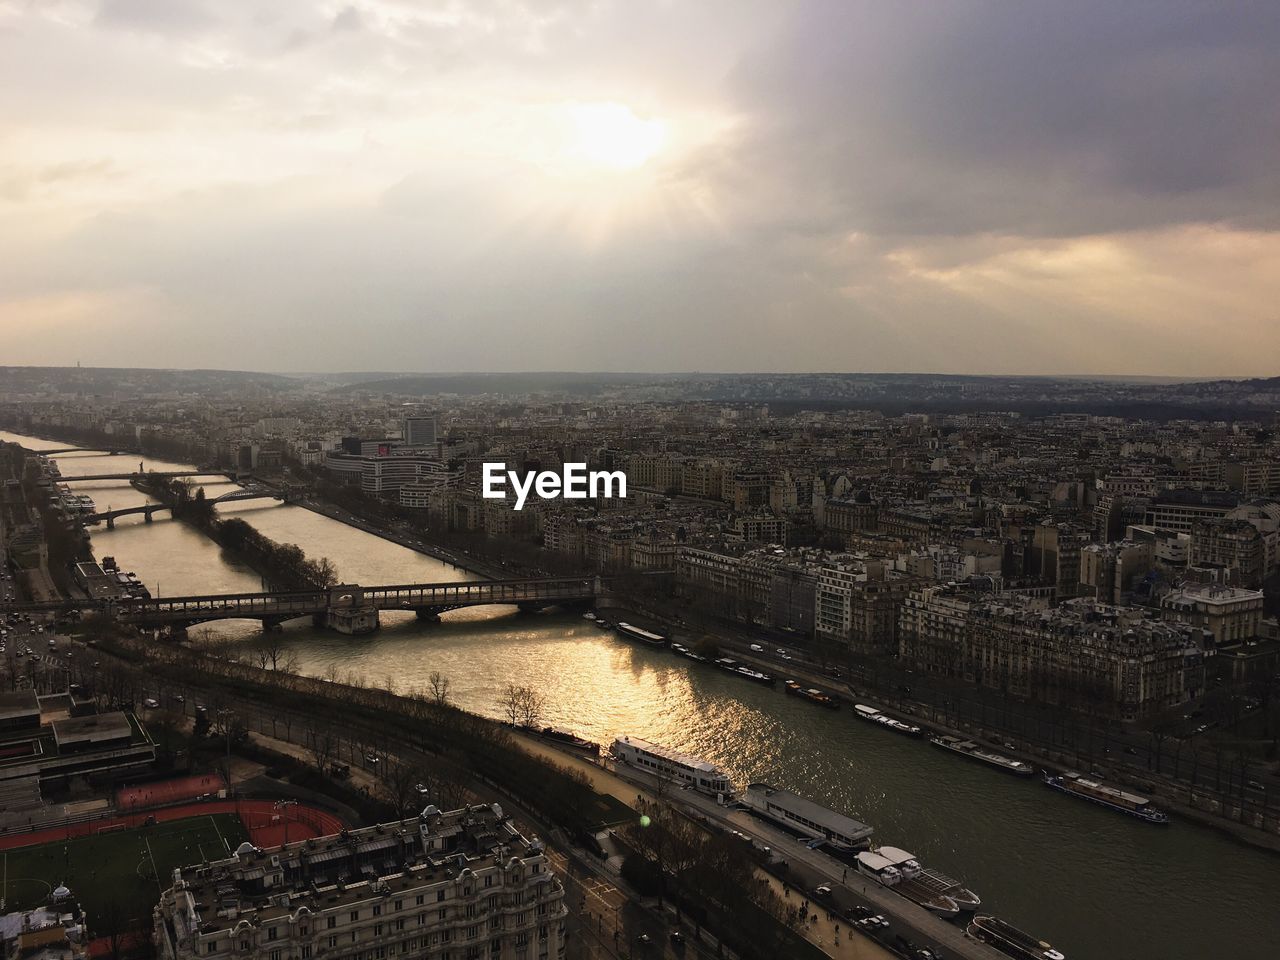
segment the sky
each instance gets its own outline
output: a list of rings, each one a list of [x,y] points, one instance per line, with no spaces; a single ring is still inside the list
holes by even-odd
[[[1280,3],[1086,0],[1052,3],[963,0],[357,0],[0,0],[0,364],[207,367],[282,371],[361,370],[884,371],[1265,376],[1280,374]]]

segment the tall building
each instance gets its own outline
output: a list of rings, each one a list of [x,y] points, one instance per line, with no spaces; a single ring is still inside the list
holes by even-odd
[[[464,960],[559,960],[565,955],[564,888],[549,867],[542,843],[523,838],[496,803],[443,812],[429,805],[419,817],[260,850],[244,842],[231,857],[176,870],[154,913],[153,932],[158,955],[163,960],[217,960],[252,957],[262,960]]]
[[[414,416],[403,419],[402,431],[405,444],[411,447],[430,447],[435,445],[438,439],[436,418],[432,416]]]

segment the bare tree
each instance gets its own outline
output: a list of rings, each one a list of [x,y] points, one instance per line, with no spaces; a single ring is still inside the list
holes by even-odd
[[[326,772],[337,752],[339,744],[338,737],[333,727],[327,720],[317,719],[307,730],[307,743],[317,768],[322,773]]]
[[[530,687],[523,687],[522,691],[521,704],[521,719],[524,725],[530,727],[535,727],[542,718],[546,701],[545,696],[539,693]]]
[[[420,797],[417,787],[422,781],[422,775],[416,768],[396,757],[386,757],[383,770],[382,791],[385,798],[395,811],[396,815],[403,818],[417,812]]]
[[[498,702],[510,726],[515,726],[519,722],[522,711],[523,692],[524,688],[509,683],[504,690]]]
[[[437,707],[443,707],[449,705],[450,679],[439,671],[433,671],[429,677],[431,695]]]

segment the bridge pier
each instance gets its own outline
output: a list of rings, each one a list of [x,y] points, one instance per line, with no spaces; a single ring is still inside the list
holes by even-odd
[[[106,519],[106,526],[107,530],[114,530],[115,522],[115,518],[112,516],[108,516]]]
[[[149,524],[153,522],[153,510],[148,508],[149,509],[144,510],[144,521]]]
[[[439,622],[440,618],[440,611],[433,608],[418,608],[414,610],[416,617],[420,620],[430,622]]]
[[[325,615],[325,627],[347,635],[364,635],[377,631],[380,626],[379,614],[377,608],[371,604],[361,606],[330,608]]]

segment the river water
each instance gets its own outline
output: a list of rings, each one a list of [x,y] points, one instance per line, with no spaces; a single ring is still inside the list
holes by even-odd
[[[605,744],[627,732],[702,756],[723,766],[740,782],[762,780],[783,786],[871,823],[879,841],[902,846],[977,890],[989,910],[1052,943],[1072,960],[1205,960],[1218,957],[1266,957],[1280,955],[1280,857],[1249,848],[1211,830],[1180,822],[1164,829],[1123,817],[854,719],[848,711],[830,712],[784,694],[616,637],[574,614],[520,614],[512,607],[455,610],[433,625],[406,614],[384,614],[381,632],[353,639],[296,621],[284,628],[288,646],[304,672],[423,687],[436,669],[450,678],[452,699],[464,708],[499,717],[498,694],[510,682],[532,685],[547,696],[547,719]],[[133,516],[91,533],[96,556],[112,555],[160,596],[260,590],[259,578],[201,535],[161,514],[150,525]],[[346,582],[373,584],[460,580],[465,572],[297,506],[249,500],[218,508],[243,518],[274,540],[299,544],[310,557],[329,556]],[[134,469],[138,458],[84,453],[57,456],[64,477]],[[141,504],[146,498],[121,481],[77,483],[103,508]],[[250,643],[261,634],[257,623],[231,621],[193,629]],[[34,449],[66,446],[0,432]],[[209,497],[231,489],[230,483],[213,479],[204,486]],[[148,469],[181,469],[188,466],[147,460]]]

